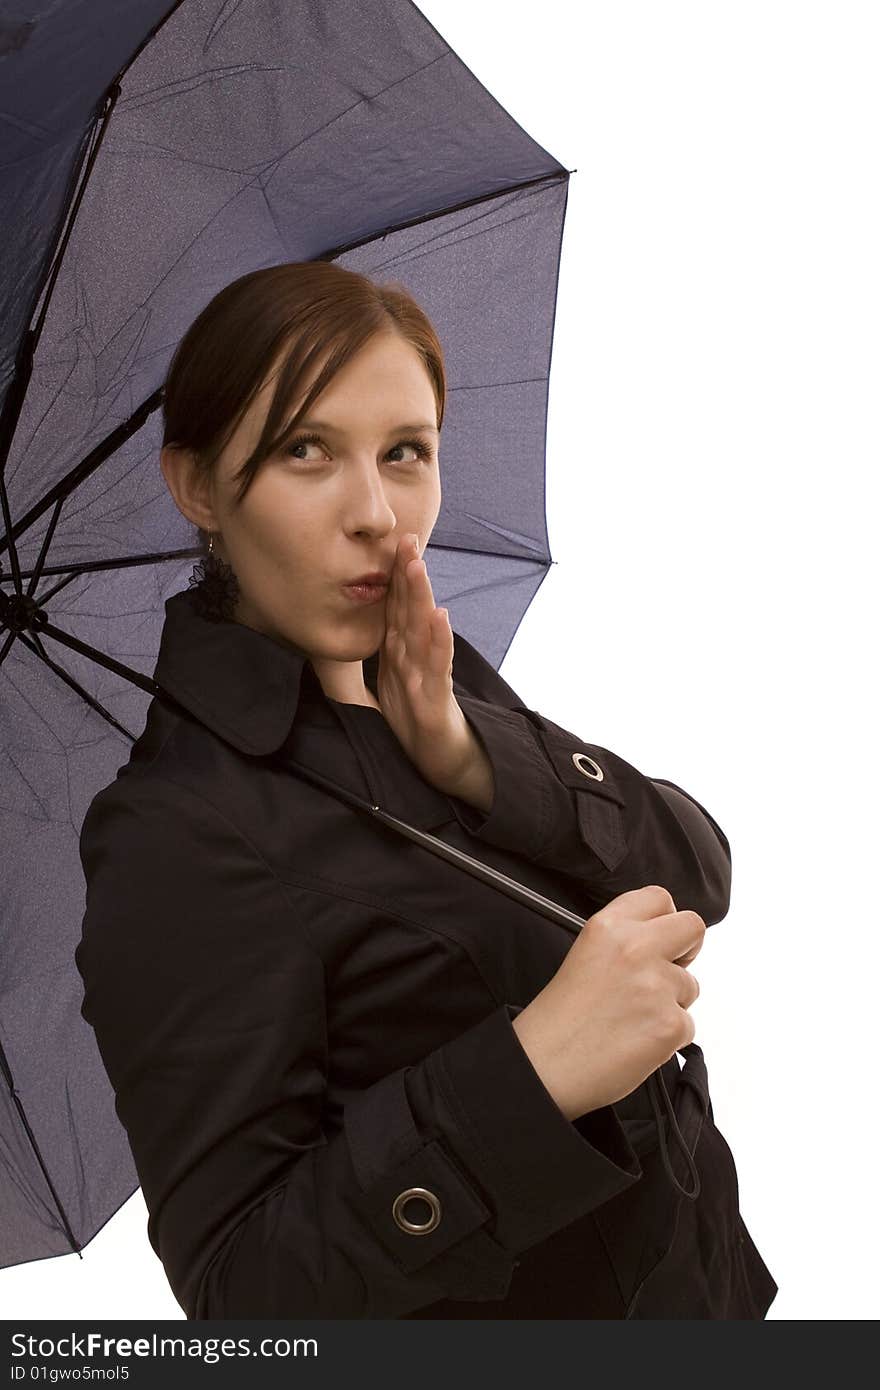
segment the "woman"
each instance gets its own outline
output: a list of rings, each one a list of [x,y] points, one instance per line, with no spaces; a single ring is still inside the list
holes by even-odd
[[[169,597],[155,677],[167,698],[154,700],[128,762],[91,803],[80,835],[88,902],[76,958],[85,986],[82,1014],[94,1028],[149,1209],[148,1235],[187,1317],[611,1317],[659,1315],[762,1318],[777,1289],[739,1217],[735,1165],[709,1117],[695,1152],[703,1191],[684,1207],[664,1175],[644,1080],[660,1065],[673,1092],[679,1073],[675,1050],[691,1040],[696,981],[686,967],[729,906],[730,846],[714,820],[690,796],[531,711],[436,607],[422,557],[441,506],[438,446],[446,396],[442,351],[429,321],[407,292],[328,263],[293,263],[251,273],[227,287],[204,308],[179,345],[166,379],[162,472],[178,508],[196,527],[209,555],[186,589]],[[560,901],[590,922],[573,935],[296,775],[296,765],[311,769]],[[650,1268],[677,1270],[671,1287],[633,1313],[633,1297]]]

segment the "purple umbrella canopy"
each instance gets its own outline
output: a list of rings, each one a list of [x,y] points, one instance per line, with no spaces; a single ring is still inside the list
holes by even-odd
[[[559,261],[570,173],[528,135],[481,84],[410,0],[307,0],[278,6],[253,0],[55,0],[22,0],[0,20],[0,695],[0,854],[0,1268],[81,1249],[138,1188],[138,1177],[91,1028],[81,1018],[82,984],[73,959],[86,904],[78,844],[82,818],[96,792],[113,780],[146,722],[167,597],[185,587],[198,551],[195,529],[177,510],[160,471],[162,385],[175,347],[194,318],[220,289],[247,272],[288,261],[330,260],[380,281],[402,282],[431,317],[443,345],[449,386],[442,441],[443,501],[426,556],[436,603],[448,607],[451,624],[498,668],[551,563],[544,508],[546,415]]]

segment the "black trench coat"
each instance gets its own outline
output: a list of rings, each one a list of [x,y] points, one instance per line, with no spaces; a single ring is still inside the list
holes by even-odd
[[[378,710],[328,699],[304,653],[241,624],[201,619],[187,588],[168,599],[155,678],[178,704],[155,698],[130,758],[87,808],[79,843],[88,896],[76,961],[84,986],[82,1015],[93,1026],[149,1211],[148,1236],[187,1318],[623,1317],[637,1280],[676,1232],[665,1290],[637,1316],[763,1318],[777,1288],[741,1221],[734,1159],[720,1132],[707,1120],[695,1153],[703,1188],[696,1203],[679,1197],[663,1169],[645,1084],[618,1104],[567,1121],[536,1073],[510,1022],[558,970],[573,939],[570,933],[291,772],[291,758],[587,916],[621,891],[656,882],[712,925],[729,910],[729,842],[711,816],[690,795],[529,709],[475,648],[455,633],[453,676],[456,697],[491,758],[496,794],[488,816],[424,781]],[[587,778],[571,759],[576,750],[599,762],[605,779]],[[375,693],[379,651],[364,663],[366,685]],[[681,1071],[675,1054],[663,1068],[671,1094]]]

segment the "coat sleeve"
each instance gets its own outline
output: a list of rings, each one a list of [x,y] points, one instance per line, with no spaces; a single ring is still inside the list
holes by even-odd
[[[83,822],[79,848],[86,879],[86,909],[75,961],[84,985],[82,1016],[93,1028],[149,1211],[148,1237],[188,1318],[258,1317],[393,1318],[446,1297],[476,1300],[503,1298],[519,1253],[638,1181],[643,1170],[611,1106],[568,1121],[546,1090],[512,1026],[516,1005],[496,1007],[431,1052],[355,1093],[334,1122],[328,1119],[329,1005],[323,962],[308,929],[309,891],[279,880],[247,837],[216,807],[189,789],[152,774],[118,779],[94,798]]]
[[[731,856],[729,841],[713,817],[694,797],[669,780],[649,777],[613,751],[586,741],[526,705],[478,652],[456,633],[454,666],[457,700],[490,759],[494,782],[494,798],[488,814],[452,796],[450,802],[458,821],[472,837],[582,881],[591,898],[591,912],[620,893],[654,883],[669,889],[678,910],[695,909],[709,926],[721,920],[730,908]]]

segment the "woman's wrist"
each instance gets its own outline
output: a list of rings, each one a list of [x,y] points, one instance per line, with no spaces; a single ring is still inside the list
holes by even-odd
[[[531,1064],[542,1083],[566,1119],[573,1120],[583,1112],[573,1098],[566,1094],[560,1085],[556,1070],[545,1056],[533,1020],[526,1008],[520,1012],[512,1022],[512,1026]]]
[[[458,799],[476,808],[486,815],[490,813],[493,804],[495,791],[494,778],[491,762],[478,737],[471,731],[472,753],[464,773],[457,781],[451,793]]]

